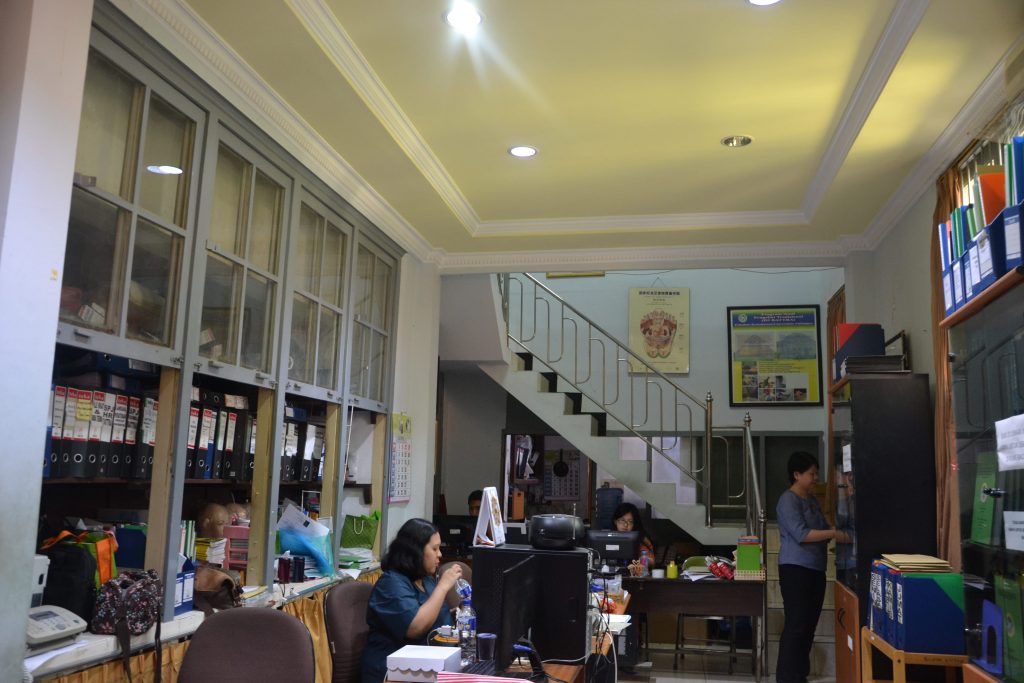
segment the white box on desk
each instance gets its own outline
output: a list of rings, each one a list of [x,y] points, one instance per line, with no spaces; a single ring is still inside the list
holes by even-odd
[[[461,667],[461,649],[456,647],[444,647],[407,645],[387,657],[388,680],[393,681],[427,682],[436,680],[437,671],[459,671]]]

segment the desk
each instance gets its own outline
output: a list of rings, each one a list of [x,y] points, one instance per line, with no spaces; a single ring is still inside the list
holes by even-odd
[[[693,581],[682,579],[657,579],[645,577],[623,577],[623,588],[630,593],[630,600],[626,611],[631,614],[648,613],[665,613],[698,616],[747,616],[752,618],[754,673],[755,680],[759,682],[767,672],[766,661],[765,623],[767,606],[766,585],[764,581],[727,581],[712,579]]]

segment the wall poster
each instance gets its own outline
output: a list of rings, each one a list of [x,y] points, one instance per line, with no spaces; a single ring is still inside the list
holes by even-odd
[[[628,341],[630,350],[661,373],[689,373],[689,338],[690,324],[688,288],[668,288],[656,286],[647,288],[630,288],[629,293],[629,328]],[[630,357],[630,372],[646,372],[646,368]]]
[[[728,334],[730,378],[730,406],[762,405],[767,406],[822,406],[820,335],[819,305],[793,306],[728,307]]]
[[[402,413],[393,413],[392,418],[391,432],[392,440],[390,458],[390,473],[389,480],[388,503],[410,501],[411,472],[411,419],[409,415]]]

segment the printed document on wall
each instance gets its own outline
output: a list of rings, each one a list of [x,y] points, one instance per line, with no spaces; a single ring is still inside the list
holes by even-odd
[[[998,464],[999,471],[1018,469],[1024,469],[1024,415],[1016,415],[1000,421],[995,422],[994,426],[996,431]]]

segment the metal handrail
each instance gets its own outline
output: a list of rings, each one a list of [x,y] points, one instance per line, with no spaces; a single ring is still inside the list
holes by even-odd
[[[698,399],[617,339],[578,309],[528,273],[498,274],[498,279],[507,338],[547,368],[575,391],[602,408],[605,414],[644,442],[663,459],[700,486],[704,492],[706,526],[713,526],[712,510],[745,509],[746,533],[756,533],[762,540],[762,554],[765,547],[766,517],[762,502],[749,412],[745,417],[743,426],[727,427],[713,425],[713,398],[709,391],[704,401]],[[744,453],[740,491],[732,492],[728,453],[726,459],[726,496],[729,501],[741,500],[743,504],[714,504],[711,498],[712,465],[711,446],[715,433],[728,430],[742,433]],[[666,451],[675,447],[684,434],[695,438],[693,407],[704,412],[703,462],[699,468],[694,468],[692,458],[696,450],[691,447],[689,468],[672,458]],[[664,437],[657,442],[637,428],[648,424],[651,419],[651,392],[656,390],[657,423],[664,425],[666,407],[671,410],[674,429],[646,430],[674,435],[670,445]],[[513,281],[520,295],[518,337],[513,329],[511,298]],[[631,360],[645,369],[626,381],[624,392],[621,380],[622,366]],[[532,330],[527,330],[526,309],[526,285],[533,285]],[[566,340],[570,335],[573,345],[571,377],[559,366],[566,364]],[[634,405],[634,382],[642,378],[642,406]],[[556,354],[552,348],[554,324],[552,314],[558,313],[557,334],[560,343]],[[679,430],[679,410],[685,411],[689,429]],[[619,414],[615,410],[622,399],[628,402],[628,409]],[[609,369],[614,376],[614,386],[608,387],[606,380]],[[543,315],[548,327],[541,331],[538,323]],[[614,349],[614,357],[609,366],[609,346]],[[594,382],[601,382],[596,393],[591,389]],[[544,336],[543,345],[536,338],[542,332]],[[673,395],[665,399],[665,388]],[[642,411],[643,421],[635,421]]]

